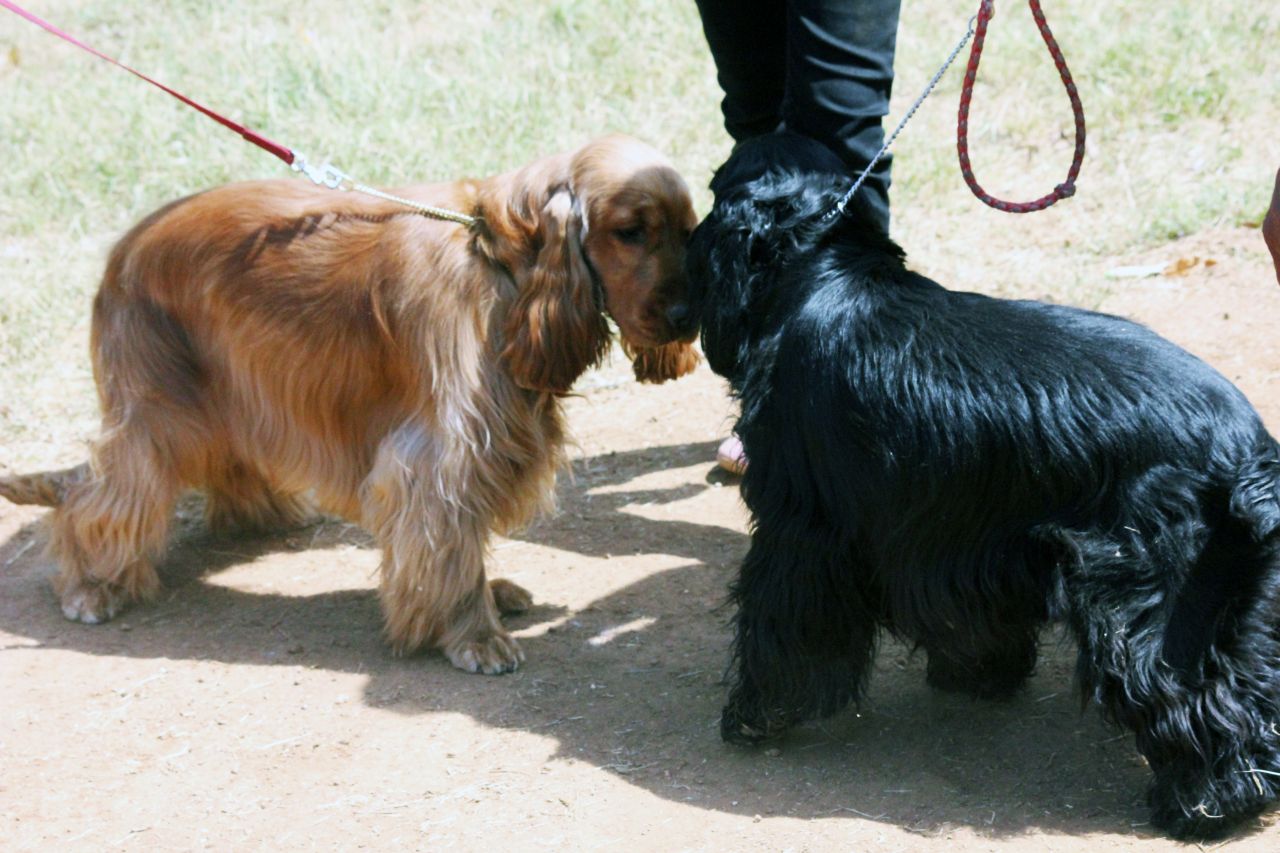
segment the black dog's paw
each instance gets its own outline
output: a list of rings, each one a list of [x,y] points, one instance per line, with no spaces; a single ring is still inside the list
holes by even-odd
[[[1204,765],[1196,764],[1156,768],[1156,775],[1147,797],[1153,825],[1176,839],[1196,841],[1220,840],[1253,824],[1256,829],[1260,825],[1256,818],[1275,808],[1280,795],[1280,770],[1280,757],[1272,750],[1264,748],[1257,753],[1246,755],[1223,755],[1213,774],[1203,774]]]
[[[968,655],[934,645],[929,646],[926,680],[931,687],[945,692],[960,693],[984,700],[1007,700],[1015,695],[1034,671],[1038,652],[1034,632],[1020,637],[1011,637],[999,651]]]
[[[968,667],[937,656],[930,656],[925,680],[932,688],[945,692],[967,695],[977,699],[999,701],[1011,699],[1025,683],[1030,673],[1026,671],[1012,671],[979,666]]]
[[[1177,840],[1208,842],[1219,841],[1231,835],[1264,810],[1265,804],[1255,804],[1240,814],[1225,814],[1220,804],[1199,803],[1188,810],[1177,802],[1153,802],[1151,804],[1151,822],[1153,826]]]
[[[721,721],[721,737],[725,742],[737,745],[756,745],[778,737],[787,729],[785,725],[776,723],[772,724],[763,720],[745,720],[733,706],[727,706],[723,709]]]

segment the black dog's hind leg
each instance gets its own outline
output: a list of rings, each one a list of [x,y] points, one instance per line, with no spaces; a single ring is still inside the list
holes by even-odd
[[[1179,708],[1158,718],[1139,737],[1139,745],[1156,775],[1149,793],[1154,822],[1176,836],[1218,836],[1269,807],[1280,797],[1280,538],[1276,537],[1280,521],[1280,464],[1270,441],[1239,471],[1228,497],[1217,491],[1207,518],[1211,531],[1176,597],[1162,639],[1161,660],[1179,690]]]
[[[1011,697],[1033,673],[1038,655],[1038,630],[1049,620],[1048,587],[1062,558],[1064,547],[1058,527],[1034,527],[1019,535],[1000,540],[989,539],[981,546],[965,553],[953,548],[945,556],[946,563],[923,568],[917,573],[921,579],[910,597],[915,612],[905,632],[928,652],[927,683],[936,689],[964,694],[983,699],[1005,699]],[[902,607],[894,607],[895,618],[902,619]]]
[[[1163,636],[1161,688],[1167,686],[1171,695],[1157,695],[1138,734],[1138,744],[1155,776],[1149,794],[1153,823],[1177,837],[1217,837],[1262,812],[1280,796],[1280,556],[1273,545],[1259,546],[1236,524],[1214,532],[1177,601]]]
[[[1082,548],[1082,566],[1066,579],[1071,621],[1081,641],[1080,679],[1111,719],[1135,732],[1137,746],[1155,774],[1149,793],[1153,824],[1176,837],[1217,838],[1264,810],[1280,796],[1280,553],[1273,537],[1260,542],[1248,521],[1222,513],[1211,514],[1211,532],[1185,572],[1156,570],[1150,554],[1134,554],[1131,545],[1099,539]]]
[[[778,735],[797,722],[831,715],[858,698],[865,681],[875,643],[876,621],[866,603],[868,574],[859,569],[851,547],[830,531],[817,526],[802,526],[793,516],[775,524],[760,520],[738,579],[731,592],[737,606],[733,685],[722,715],[721,732],[726,742],[755,743]]]
[[[997,647],[980,650],[969,649],[962,638],[952,637],[930,641],[925,644],[928,655],[926,680],[929,685],[942,691],[967,694],[982,699],[1005,699],[1013,695],[1033,672],[1038,654],[1038,632],[1036,624],[1028,624],[1017,630],[1010,630],[1002,638],[1005,642]]]

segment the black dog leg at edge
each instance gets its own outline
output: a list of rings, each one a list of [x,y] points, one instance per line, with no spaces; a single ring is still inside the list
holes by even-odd
[[[1248,532],[1237,527],[1238,537],[1211,536],[1191,569],[1189,589],[1198,577],[1237,580],[1239,595],[1195,611],[1176,606],[1161,629],[1168,602],[1165,595],[1144,596],[1106,576],[1119,560],[1115,542],[1099,542],[1078,572],[1067,578],[1071,622],[1080,642],[1079,677],[1082,688],[1098,702],[1107,718],[1135,733],[1137,747],[1154,773],[1148,796],[1153,825],[1179,839],[1220,839],[1269,808],[1280,795],[1280,583],[1276,545],[1248,540]],[[1123,572],[1128,577],[1160,577],[1148,571]]]
[[[977,654],[964,651],[962,641],[954,637],[950,643],[926,644],[928,657],[926,681],[931,687],[946,692],[965,694],[979,699],[1002,700],[1011,698],[1023,686],[1034,671],[1038,653],[1038,632],[1035,625],[1028,624],[1022,631],[1010,631],[1007,646]]]
[[[800,721],[829,716],[860,697],[873,653],[877,628],[859,590],[852,587],[848,579],[859,574],[849,565],[854,559],[851,547],[840,545],[832,532],[818,527],[800,527],[792,517],[777,526],[759,521],[739,577],[731,592],[736,605],[733,685],[721,718],[721,737],[730,743],[754,744],[777,736]]]

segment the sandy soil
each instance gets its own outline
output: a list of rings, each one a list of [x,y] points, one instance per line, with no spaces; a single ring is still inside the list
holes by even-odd
[[[571,477],[561,480],[559,514],[494,547],[490,569],[531,589],[539,604],[513,624],[529,658],[519,673],[502,677],[467,676],[434,654],[395,660],[382,645],[373,582],[377,559],[362,531],[335,521],[260,539],[212,539],[196,521],[199,508],[186,504],[160,599],[97,628],[64,622],[48,584],[53,568],[41,557],[43,511],[0,503],[0,849],[48,849],[797,850],[1145,850],[1177,847],[1149,830],[1142,798],[1148,775],[1129,738],[1105,727],[1071,689],[1072,648],[1047,636],[1042,664],[1026,691],[1008,703],[991,704],[932,693],[923,682],[923,661],[892,642],[884,644],[865,707],[799,730],[767,751],[723,746],[716,732],[728,642],[722,596],[749,539],[735,483],[712,467],[713,450],[733,419],[722,382],[705,370],[665,388],[639,387],[617,362],[589,375],[568,407],[579,443]],[[1280,291],[1262,262],[1257,231],[1210,232],[1115,266],[1197,258],[1184,275],[1115,280],[1102,308],[1142,319],[1215,364],[1245,389],[1274,428],[1280,428]],[[1280,826],[1269,822],[1228,845],[1235,850],[1278,850]]]

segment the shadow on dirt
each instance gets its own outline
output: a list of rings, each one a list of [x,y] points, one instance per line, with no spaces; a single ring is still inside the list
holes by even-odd
[[[681,501],[717,484],[706,468],[715,444],[697,442],[580,460],[560,487],[560,515],[536,524],[518,540],[574,555],[658,554],[676,558],[680,566],[651,574],[573,613],[545,604],[513,621],[529,659],[522,671],[503,678],[481,678],[453,670],[436,654],[398,661],[382,646],[377,600],[368,586],[305,596],[247,592],[213,582],[218,573],[280,551],[372,546],[365,534],[335,521],[264,539],[215,540],[186,523],[161,570],[168,586],[158,603],[134,609],[107,626],[80,626],[62,620],[48,584],[51,567],[33,557],[44,535],[28,526],[0,545],[0,628],[45,648],[62,648],[93,655],[298,665],[366,675],[365,705],[412,716],[456,711],[491,727],[535,733],[558,740],[557,757],[589,762],[663,798],[736,814],[867,818],[933,837],[963,826],[994,837],[1038,831],[1147,833],[1142,797],[1148,776],[1126,737],[1106,729],[1092,712],[1082,715],[1071,685],[1074,650],[1048,636],[1039,672],[1023,694],[996,705],[933,693],[924,685],[923,664],[898,643],[884,643],[865,707],[798,730],[767,749],[739,749],[722,745],[717,732],[729,638],[724,590],[748,542],[742,531],[690,521],[652,521],[624,511],[627,506]],[[671,489],[624,488],[651,473],[681,468],[695,472]],[[29,645],[3,651],[22,655]]]

